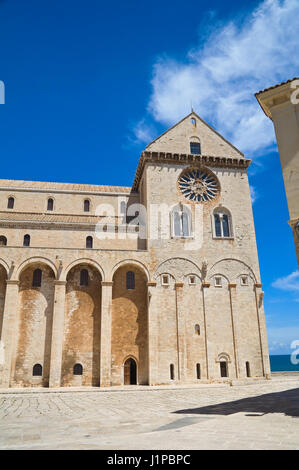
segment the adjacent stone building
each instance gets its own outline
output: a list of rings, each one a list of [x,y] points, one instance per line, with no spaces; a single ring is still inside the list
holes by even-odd
[[[250,161],[193,112],[146,147],[140,158],[132,188],[77,184],[0,180],[0,330],[1,334],[0,367],[0,387],[56,386],[109,386],[128,384],[206,383],[268,376],[270,371],[260,275],[247,171]]]
[[[255,95],[264,112],[273,122],[275,130],[280,159],[282,170],[286,194],[290,218],[289,223],[293,232],[298,265],[299,267],[299,78],[295,78],[271,87],[257,93]]]

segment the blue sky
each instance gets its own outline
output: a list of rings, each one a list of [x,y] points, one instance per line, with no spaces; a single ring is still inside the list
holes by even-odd
[[[131,186],[140,152],[150,140],[190,112],[190,106],[241,150],[254,161],[249,171],[262,279],[265,292],[265,307],[271,354],[288,353],[290,342],[299,338],[299,279],[291,231],[287,223],[288,213],[280,166],[272,124],[263,114],[253,96],[256,91],[298,75],[299,58],[298,54],[299,4],[298,0],[245,1],[223,1],[167,0],[102,2],[98,0],[0,0],[0,80],[4,81],[6,89],[6,104],[0,106],[0,138],[1,178],[121,185]]]

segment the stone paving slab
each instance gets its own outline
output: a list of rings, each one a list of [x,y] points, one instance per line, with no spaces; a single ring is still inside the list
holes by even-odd
[[[70,390],[66,393],[60,389],[46,393],[30,389],[25,392],[0,392],[0,449],[191,449],[299,449],[299,376],[276,376],[274,380],[248,385],[236,385],[232,387],[227,385],[169,388],[154,387],[142,388],[144,393],[131,387],[102,393],[99,389]]]

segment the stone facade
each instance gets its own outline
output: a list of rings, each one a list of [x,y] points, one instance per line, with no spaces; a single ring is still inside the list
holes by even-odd
[[[0,180],[0,326],[1,330],[0,387],[51,386],[107,386],[128,383],[151,384],[220,382],[247,378],[268,377],[270,373],[262,292],[247,172],[250,161],[193,112],[147,147],[140,158],[132,188]]]
[[[279,153],[283,176],[290,218],[289,224],[293,232],[298,265],[299,267],[299,77],[256,93],[256,98],[267,116],[273,121]]]

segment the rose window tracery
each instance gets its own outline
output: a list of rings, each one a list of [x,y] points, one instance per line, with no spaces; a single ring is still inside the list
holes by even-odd
[[[180,177],[178,181],[179,188],[181,192],[188,200],[196,202],[201,202],[210,201],[214,199],[218,193],[219,189],[218,181],[214,175],[210,171],[194,168],[196,169],[190,169],[184,172]]]

